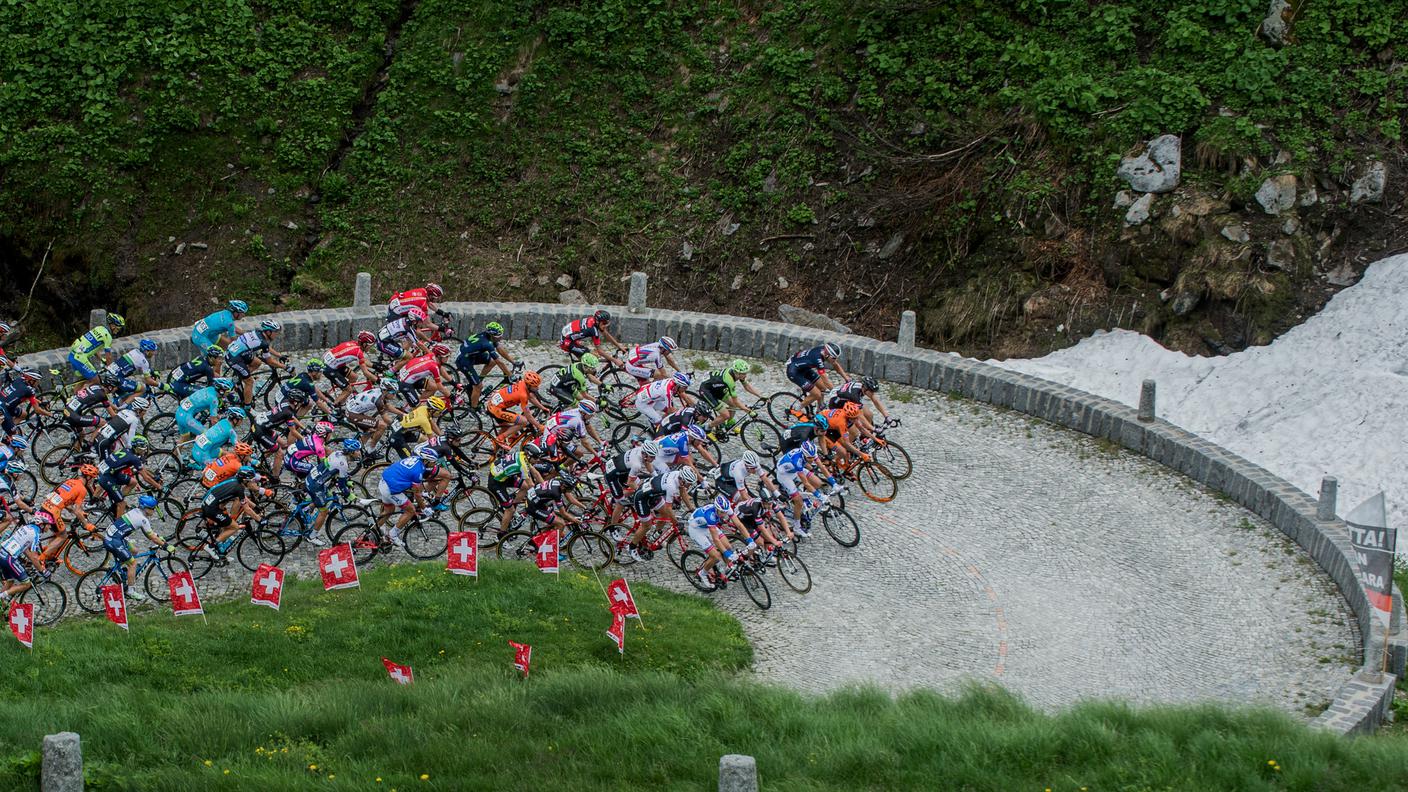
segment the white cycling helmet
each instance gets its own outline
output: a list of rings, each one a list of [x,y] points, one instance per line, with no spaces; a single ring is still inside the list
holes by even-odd
[[[755,452],[748,450],[741,455],[741,459],[748,468],[753,469],[758,469],[760,462],[758,455]]]
[[[662,450],[660,444],[652,439],[642,444],[641,448],[642,454],[654,457],[659,456]]]
[[[658,342],[662,349],[668,352],[677,349],[677,342],[670,336],[661,336]]]
[[[692,486],[698,482],[698,475],[695,469],[691,467],[684,467],[678,471],[681,481],[687,485]]]

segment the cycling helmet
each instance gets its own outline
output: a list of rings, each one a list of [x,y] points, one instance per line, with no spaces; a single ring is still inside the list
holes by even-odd
[[[139,350],[145,353],[155,352],[158,348],[157,343],[149,339],[141,339],[138,344]]]
[[[606,324],[610,324],[612,320],[612,316],[610,312],[604,309],[602,310],[597,310],[593,315],[597,322],[604,325]]]
[[[734,374],[748,374],[751,370],[751,365],[742,359],[734,359],[729,365],[729,367]]]
[[[523,380],[530,389],[536,389],[541,385],[542,379],[539,373],[535,371],[526,371],[523,376]]]
[[[241,481],[247,481],[255,478],[257,474],[253,468],[247,466],[243,466],[236,472],[236,478]]]
[[[399,380],[393,375],[388,373],[382,376],[379,381],[379,386],[384,389],[395,389],[399,387]]]
[[[373,344],[376,342],[376,338],[375,334],[367,330],[363,330],[358,333],[356,337],[356,343],[363,346]]]
[[[741,459],[748,468],[755,469],[759,467],[760,461],[758,456],[755,452],[748,450],[741,455]]]
[[[354,453],[362,451],[363,447],[362,443],[357,438],[345,438],[342,443],[342,449],[347,452]]]
[[[222,378],[215,378],[212,382],[213,386],[220,392],[224,392],[232,390],[234,386],[232,379],[220,377]]]
[[[447,409],[447,402],[443,397],[436,395],[438,396],[432,396],[427,402],[427,406],[431,412],[442,412]]]
[[[713,411],[706,405],[700,403],[691,408],[696,422],[711,420],[714,416]]]
[[[205,357],[212,360],[223,359],[226,355],[225,350],[217,345],[213,344],[205,349]]]
[[[6,471],[14,473],[20,473],[28,471],[27,465],[21,460],[17,459],[13,459],[6,465]]]
[[[427,445],[418,448],[417,452],[418,456],[425,462],[433,464],[439,460],[439,455],[437,451]]]
[[[282,327],[278,321],[274,320],[265,320],[260,323],[259,328],[261,332],[272,333],[281,331]]]
[[[41,379],[41,375],[31,367],[23,367],[18,370],[20,376],[28,383],[32,384],[39,381]]]
[[[318,421],[314,426],[314,433],[321,437],[326,437],[332,433],[335,427],[331,422],[325,421]]]
[[[558,479],[565,488],[574,488],[578,483],[577,477],[572,473],[568,471],[563,471],[558,474]]]
[[[311,373],[324,371],[327,367],[324,361],[320,358],[312,358],[307,361],[306,366],[306,370]]]
[[[145,448],[149,446],[149,440],[143,435],[134,435],[131,441],[131,447],[135,450]]]
[[[667,352],[674,351],[677,347],[677,343],[672,337],[666,336],[659,337],[658,343],[663,350]]]
[[[11,325],[4,322],[0,322],[0,338],[7,336],[11,333],[13,329]]]
[[[696,424],[691,424],[685,429],[690,438],[701,441],[705,439],[707,435],[706,429]]]
[[[593,415],[598,412],[598,406],[596,402],[589,399],[582,399],[577,405],[580,413],[584,416],[588,416]]]
[[[811,441],[804,441],[800,447],[800,449],[804,457],[813,458],[817,456],[818,450],[816,444]]]
[[[529,457],[538,458],[543,457],[546,451],[542,444],[537,441],[533,441],[524,444],[523,449],[524,453]]]
[[[443,295],[443,290],[441,286],[435,283],[428,283],[425,287],[425,291],[429,299],[434,300],[439,300]]]
[[[856,402],[846,402],[842,409],[844,414],[849,417],[853,417],[860,414],[862,411],[862,407],[860,403]]]
[[[310,397],[305,391],[295,388],[290,388],[285,391],[285,398],[291,403],[295,405],[302,405],[307,403]]]
[[[458,427],[450,426],[443,431],[443,435],[444,439],[452,441],[459,441],[466,433],[464,429]]]
[[[99,375],[99,382],[104,388],[111,389],[115,389],[119,387],[120,381],[116,375],[108,372],[104,372]]]
[[[692,383],[692,379],[688,373],[682,372],[675,372],[672,379],[683,387],[688,388]]]
[[[839,347],[834,343],[828,342],[822,345],[821,353],[823,357],[830,358],[834,358],[838,357],[840,352]]]
[[[691,487],[698,482],[698,472],[692,467],[683,467],[678,472],[682,482]]]
[[[502,324],[496,321],[490,321],[485,325],[484,332],[487,336],[496,338],[502,336],[505,332]]]
[[[154,496],[147,494],[143,494],[138,499],[138,507],[145,509],[150,509],[154,508],[158,505],[158,501]]]
[[[713,501],[713,505],[716,510],[726,515],[733,513],[733,505],[730,499],[720,493]]]
[[[98,468],[94,465],[85,463],[78,467],[78,472],[81,476],[89,478],[96,478],[99,474]]]
[[[8,445],[13,449],[18,451],[27,449],[29,445],[28,441],[23,437],[19,435],[14,435],[9,440]]]
[[[416,323],[426,320],[426,313],[421,309],[417,307],[411,307],[406,314],[406,319],[414,323]]]
[[[443,343],[436,343],[431,348],[431,353],[438,357],[448,356],[451,352],[451,348],[447,345]]]
[[[149,399],[145,397],[136,397],[127,405],[134,411],[144,411],[151,408],[151,403]]]
[[[248,458],[253,454],[254,450],[252,446],[243,442],[237,442],[234,446],[233,450],[236,455],[241,458]]]
[[[124,328],[126,324],[126,320],[121,314],[113,313],[109,313],[107,316],[107,324],[114,329],[120,330]]]
[[[642,454],[654,457],[658,457],[662,451],[660,444],[654,440],[649,440],[642,444],[641,447]]]
[[[826,431],[829,427],[827,419],[823,414],[817,414],[812,420],[811,422],[815,427]]]
[[[580,360],[581,365],[586,368],[594,370],[600,366],[600,359],[594,354],[589,352],[584,354],[583,354]]]
[[[228,309],[233,313],[247,314],[249,310],[247,302],[237,299],[232,299],[227,302]]]
[[[868,391],[874,391],[878,390],[878,381],[874,378],[869,376],[861,377],[862,388]]]
[[[247,414],[243,408],[236,406],[232,406],[227,408],[224,412],[226,418],[238,420],[244,420],[247,418]]]

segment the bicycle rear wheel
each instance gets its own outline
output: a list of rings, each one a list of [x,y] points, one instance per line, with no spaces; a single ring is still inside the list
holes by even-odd
[[[767,413],[774,423],[781,427],[785,427],[802,420],[796,413],[801,413],[801,405],[802,397],[794,391],[781,391],[769,396],[767,403]]]
[[[769,609],[772,603],[771,595],[766,583],[761,576],[748,567],[741,567],[740,572],[740,580],[746,593],[756,606],[763,610]]]
[[[67,596],[62,586],[52,581],[36,581],[31,588],[18,595],[18,602],[32,604],[34,612],[34,625],[45,626],[52,624],[62,617],[66,609]]]
[[[81,609],[89,613],[96,614],[103,613],[105,608],[102,599],[101,588],[106,585],[120,583],[119,573],[110,568],[98,568],[85,573],[78,579],[74,587],[74,599]]]
[[[170,602],[170,587],[168,581],[174,575],[188,570],[188,565],[182,560],[174,556],[167,556],[163,558],[159,558],[153,563],[149,565],[145,574],[144,587],[147,593],[154,601],[163,603]]]
[[[535,557],[537,548],[533,540],[533,534],[527,531],[512,531],[501,538],[495,548],[495,556],[501,559],[516,560],[528,562],[532,562]]]
[[[351,523],[339,530],[333,540],[333,545],[348,544],[352,549],[354,559],[359,568],[370,564],[380,551],[380,533],[369,523]]]
[[[70,541],[64,549],[62,561],[64,566],[76,576],[80,576],[90,571],[105,567],[108,556],[108,551],[102,543],[100,533],[96,540],[86,537],[82,537]]]
[[[612,543],[602,535],[594,531],[579,531],[573,535],[566,548],[569,560],[579,568],[595,571],[599,571],[610,565],[614,556]]]
[[[62,484],[67,479],[67,466],[71,458],[75,453],[75,449],[69,445],[56,445],[45,452],[40,461],[40,475],[46,483],[55,486]]]
[[[419,560],[427,560],[443,556],[447,550],[448,536],[448,527],[437,518],[413,520],[403,532],[403,538],[408,555]]]
[[[706,557],[704,553],[698,550],[688,550],[682,555],[679,567],[686,580],[697,590],[704,593],[710,593],[718,589],[711,583],[707,583],[700,579],[698,574],[700,570],[704,568]]]
[[[36,506],[35,501],[38,491],[38,481],[34,473],[28,470],[17,472],[10,470],[5,473],[9,477],[13,493],[26,502]]]
[[[860,529],[854,518],[845,511],[834,509],[830,509],[820,514],[825,531],[840,545],[848,548],[856,546],[860,540]]]
[[[882,465],[873,461],[859,463],[854,470],[856,480],[866,497],[877,502],[884,503],[893,500],[897,492],[897,483],[894,476]]]
[[[247,529],[238,539],[235,550],[238,561],[245,569],[251,572],[257,571],[261,564],[277,566],[281,563],[285,555],[285,542],[276,529],[265,527],[255,527]]]
[[[740,437],[745,447],[750,450],[765,458],[775,456],[782,442],[780,430],[770,422],[757,418],[753,418],[744,422],[740,428]]]
[[[169,450],[174,448],[181,431],[172,412],[160,412],[144,422],[143,431],[153,447],[162,450]]]
[[[611,434],[611,443],[618,451],[625,450],[634,436],[650,437],[650,430],[641,423],[634,421],[623,421],[614,427]]]
[[[474,531],[480,535],[480,545],[485,544],[484,536],[492,526],[497,513],[491,508],[478,507],[470,510],[459,521],[459,531]]]
[[[603,411],[615,418],[623,420],[627,418],[627,408],[621,406],[621,402],[631,396],[638,387],[633,378],[619,371],[613,371],[604,377],[599,392],[599,403]]]
[[[800,594],[804,594],[812,589],[812,579],[809,571],[804,562],[793,553],[786,550],[780,550],[776,556],[777,568],[779,573],[788,587]]]

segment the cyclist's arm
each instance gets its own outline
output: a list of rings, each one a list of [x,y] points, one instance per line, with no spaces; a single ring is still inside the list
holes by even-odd
[[[879,413],[887,420],[891,418],[879,399],[877,393],[871,393],[868,397],[874,405]]]
[[[672,369],[678,372],[682,372],[682,370],[675,361],[672,354],[667,352],[661,352],[662,356]]]
[[[138,472],[139,479],[154,488],[159,488],[162,483],[150,470],[144,468]]]
[[[499,356],[500,359],[495,361],[500,363],[506,374],[509,373],[508,368],[503,366],[502,361],[506,360],[510,363],[515,363],[516,361],[506,350],[503,344],[499,343],[495,345],[495,350]]]
[[[745,380],[741,384],[746,391],[759,399],[763,398],[763,395],[749,382]],[[741,401],[738,405],[742,408]],[[734,396],[736,400],[738,397]]]
[[[29,562],[38,568],[41,572],[46,570],[46,564],[42,553],[37,553],[31,549],[25,549],[25,555]]]
[[[610,331],[603,328],[599,329],[600,335],[610,342],[617,350],[623,354],[627,351],[626,347],[619,342]]]
[[[849,380],[851,376],[849,376],[840,362],[839,357],[828,361],[827,364],[839,374],[843,380]]]

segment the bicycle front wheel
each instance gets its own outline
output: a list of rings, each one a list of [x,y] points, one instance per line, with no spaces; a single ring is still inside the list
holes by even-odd
[[[566,548],[569,560],[579,568],[595,571],[599,571],[610,565],[614,556],[612,543],[596,531],[582,531],[573,535]]]
[[[333,540],[333,545],[348,544],[352,549],[354,559],[359,568],[364,567],[372,562],[380,550],[380,533],[369,523],[351,523],[339,530]]]
[[[860,530],[856,521],[848,512],[835,509],[831,509],[820,513],[823,525],[828,534],[840,545],[848,548],[856,546],[860,540]]]
[[[81,576],[90,571],[105,567],[108,556],[108,552],[99,535],[96,541],[81,539],[71,540],[65,547],[62,560],[65,567],[76,576]]]
[[[860,463],[854,470],[856,479],[866,497],[876,502],[885,503],[893,500],[897,492],[897,483],[893,474],[881,464],[873,461]]]
[[[767,403],[767,413],[774,423],[781,427],[786,427],[803,419],[801,404],[802,398],[798,393],[791,391],[780,391],[769,397]]]
[[[812,589],[812,579],[809,571],[804,562],[793,553],[786,550],[781,550],[776,557],[777,568],[786,585],[799,594],[804,594]]]
[[[531,562],[535,557],[537,548],[533,540],[533,534],[527,531],[513,531],[502,536],[495,548],[495,554],[496,558]]]
[[[765,581],[755,572],[751,568],[743,567],[740,571],[740,580],[746,593],[756,606],[763,610],[769,609],[772,603],[771,595]]]
[[[62,586],[52,581],[38,581],[29,589],[21,593],[18,598],[19,602],[32,604],[34,612],[34,625],[45,626],[52,624],[62,617],[66,609],[67,596]]]
[[[781,434],[777,427],[767,421],[755,417],[744,422],[740,428],[740,436],[745,447],[764,458],[769,458],[776,454],[781,445]]]
[[[406,527],[403,537],[407,553],[412,557],[421,560],[427,560],[443,556],[447,550],[448,536],[448,528],[442,521],[433,518],[416,520]]]
[[[699,573],[704,567],[706,556],[702,551],[692,549],[683,553],[678,566],[686,579],[694,588],[703,593],[710,593],[716,590],[716,586],[700,579]]]
[[[250,572],[257,571],[261,564],[277,566],[282,562],[286,552],[286,545],[277,530],[265,527],[250,528],[239,537],[236,547],[236,555],[241,565]]]
[[[163,603],[170,602],[170,587],[168,581],[173,575],[190,570],[186,562],[174,556],[168,556],[160,559],[149,565],[145,574],[144,587],[147,593],[154,601]]]
[[[75,600],[81,609],[91,614],[99,614],[105,611],[101,590],[103,586],[120,582],[119,574],[111,569],[94,569],[82,575],[75,584],[74,591]]]
[[[892,441],[887,440],[882,444],[876,445],[871,452],[876,462],[880,463],[889,470],[897,481],[906,479],[911,475],[913,470],[912,461],[907,451],[898,444]]]

